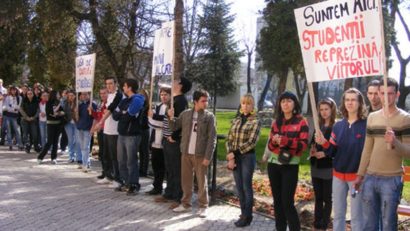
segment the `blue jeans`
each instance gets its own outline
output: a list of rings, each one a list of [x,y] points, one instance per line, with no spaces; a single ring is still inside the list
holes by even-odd
[[[119,167],[119,171],[121,180],[124,184],[129,185],[139,186],[139,169],[137,152],[137,148],[140,146],[141,136],[125,136],[119,135],[117,142],[117,154]]]
[[[76,140],[78,142],[77,147],[79,147],[79,149],[80,155],[77,155],[77,160],[79,160],[79,156],[82,157],[82,164],[85,168],[89,167],[89,147],[91,139],[91,135],[89,130],[82,130],[76,129],[77,133]]]
[[[332,187],[333,205],[333,214],[334,218],[333,223],[333,231],[346,231],[346,220],[347,198],[347,194],[351,195],[350,191],[352,187],[353,181],[347,182],[343,181],[336,177],[333,177]],[[352,231],[362,231],[362,223],[363,219],[362,208],[362,202],[361,198],[363,193],[358,193],[353,199],[352,196],[350,201],[351,207],[350,209],[351,213],[351,223]]]
[[[42,149],[45,145],[47,141],[47,122],[45,121],[39,121],[40,138],[41,142],[40,142],[42,147]]]
[[[249,153],[247,154],[242,154],[236,157],[235,160],[236,164],[236,168],[233,172],[234,177],[240,203],[241,210],[241,214],[247,218],[252,217],[253,197],[252,179],[254,170],[255,169],[256,161],[255,153]]]
[[[390,177],[384,176],[366,175],[362,187],[363,215],[364,230],[378,230],[379,223],[381,217],[382,230],[397,230],[398,217],[397,216],[397,210],[403,185],[401,178],[401,176],[392,176]]]
[[[15,138],[17,143],[18,147],[23,147],[23,146],[20,133],[20,128],[17,122],[17,118],[15,117],[4,116],[7,126],[7,136],[8,146],[12,146],[13,145],[12,138],[12,130],[13,128]]]
[[[37,149],[38,139],[38,127],[37,120],[33,121],[27,121],[23,119],[21,121],[21,125],[23,133],[23,141],[26,146],[27,147],[31,147],[32,144],[36,150]]]
[[[63,126],[66,132],[68,140],[68,146],[69,160],[76,160],[76,153],[78,153],[78,146],[76,146],[76,129],[77,131],[75,124],[70,122]],[[82,159],[78,157],[77,161]]]

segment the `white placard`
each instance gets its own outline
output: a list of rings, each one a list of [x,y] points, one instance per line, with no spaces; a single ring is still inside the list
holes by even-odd
[[[173,41],[174,37],[174,21],[170,21],[162,24],[161,28],[155,31],[154,47],[153,58],[152,72],[152,76],[158,76],[171,75],[173,71],[173,53],[174,45]]]
[[[96,54],[94,52],[93,54],[76,57],[76,92],[92,92],[93,90],[94,75],[95,71]]]
[[[380,21],[379,11],[381,8],[377,0],[330,0],[300,8],[294,11],[297,25],[299,38],[307,80],[310,82],[325,81],[349,78],[380,75],[384,74],[384,53],[381,35],[382,25]]]

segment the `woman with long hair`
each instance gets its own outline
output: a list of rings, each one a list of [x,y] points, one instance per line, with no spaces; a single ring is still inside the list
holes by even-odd
[[[326,156],[322,147],[314,142],[313,138],[310,152],[311,174],[313,187],[315,195],[314,226],[315,230],[327,230],[330,219],[332,204],[332,157]],[[319,117],[319,127],[325,139],[329,139],[331,134],[332,128],[335,123],[337,110],[336,109],[336,104],[333,99],[329,98],[320,100],[318,105]]]
[[[358,231],[362,230],[362,207],[361,194],[358,194],[352,186],[356,178],[366,135],[367,112],[364,98],[360,91],[355,88],[350,88],[343,93],[340,111],[343,116],[342,120],[337,122],[333,127],[329,141],[326,140],[321,132],[317,131],[316,142],[324,147],[326,155],[333,158],[333,178],[332,182],[333,202],[333,231],[344,231],[346,228],[346,221],[347,195],[351,194],[351,226],[353,231]]]
[[[40,149],[38,145],[38,120],[39,110],[37,98],[34,95],[33,90],[29,88],[26,93],[26,97],[23,100],[22,104],[20,108],[20,112],[22,116],[21,120],[21,124],[23,133],[23,141],[25,145],[25,149],[26,153],[30,153],[31,146],[33,146],[36,152],[40,152]]]
[[[258,119],[254,108],[255,104],[253,96],[251,94],[242,95],[240,102],[240,113],[232,122],[232,124],[228,134],[228,138],[226,143],[227,151],[228,169],[233,170],[233,173],[236,187],[239,198],[241,211],[240,219],[233,224],[238,227],[244,227],[249,225],[252,221],[253,196],[252,179],[256,163],[256,157],[255,150],[256,144],[259,138],[261,124]]]
[[[52,164],[57,164],[57,157],[58,141],[61,131],[61,121],[64,115],[64,112],[58,99],[57,98],[57,91],[52,90],[49,95],[49,99],[46,105],[47,130],[47,141],[41,152],[38,156],[37,160],[39,164],[41,164],[45,155],[46,155],[51,146],[52,149],[51,154],[51,158]]]
[[[289,225],[289,231],[296,231],[300,230],[300,223],[296,209],[294,205],[294,196],[297,185],[300,159],[303,151],[307,149],[308,144],[309,128],[307,122],[301,114],[301,107],[296,95],[288,91],[284,91],[279,97],[276,104],[276,120],[273,122],[267,147],[268,148],[264,155],[263,160],[268,162],[268,174],[274,202],[274,208],[276,223],[276,229],[279,231],[285,231]]]

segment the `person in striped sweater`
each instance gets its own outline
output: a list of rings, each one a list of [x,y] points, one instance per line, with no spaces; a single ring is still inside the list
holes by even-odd
[[[294,205],[294,196],[297,185],[298,179],[299,162],[303,151],[307,149],[308,143],[309,129],[308,124],[301,114],[301,109],[300,104],[297,99],[296,95],[288,91],[284,91],[279,97],[276,104],[276,120],[273,122],[267,147],[268,148],[264,155],[263,160],[268,162],[268,174],[274,202],[274,209],[276,221],[276,229],[279,231],[285,231],[288,225],[290,231],[300,230],[300,223],[296,209]]]

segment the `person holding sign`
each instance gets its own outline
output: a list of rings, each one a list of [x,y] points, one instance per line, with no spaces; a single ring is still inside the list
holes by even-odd
[[[300,104],[295,94],[286,90],[278,98],[275,110],[277,114],[276,119],[272,125],[270,136],[268,143],[268,150],[263,157],[263,161],[268,161],[268,174],[274,202],[274,208],[276,223],[276,229],[279,231],[285,231],[288,225],[290,231],[300,230],[300,223],[296,209],[294,205],[294,199],[295,191],[297,186],[300,157],[308,145],[309,128],[306,120],[302,117]]]
[[[314,224],[314,228],[317,230],[326,230],[330,221],[332,206],[332,157],[326,156],[322,147],[313,141],[310,152],[311,174],[313,187],[315,195]],[[318,106],[319,116],[319,125],[325,139],[329,139],[331,134],[332,128],[335,123],[337,110],[336,109],[336,103],[330,98],[325,98],[319,102]]]
[[[228,134],[228,138],[226,143],[227,151],[228,169],[233,170],[233,173],[241,207],[241,215],[239,220],[234,223],[236,227],[244,227],[250,225],[252,221],[253,196],[252,179],[256,163],[255,147],[259,138],[261,125],[254,110],[254,99],[251,94],[242,95],[240,102],[241,106],[240,111],[240,115],[235,118],[232,122],[232,124]]]
[[[320,131],[316,131],[316,142],[324,148],[326,155],[333,158],[333,180],[332,184],[333,198],[333,215],[334,213],[333,228],[334,231],[344,231],[346,228],[346,216],[347,198],[348,192],[351,192],[351,223],[353,231],[362,231],[362,206],[361,195],[354,190],[353,184],[357,176],[356,174],[358,169],[366,135],[366,117],[367,113],[364,98],[360,91],[355,88],[350,88],[344,92],[340,110],[344,118],[336,123],[333,127],[330,139],[328,142]]]
[[[385,80],[381,80],[379,94],[384,109],[387,107],[389,112],[389,116],[385,117],[385,109],[370,114],[367,121],[367,134],[358,172],[358,176],[354,184],[357,190],[361,190],[363,205],[363,230],[378,230],[378,224],[382,224],[382,230],[397,230],[397,208],[400,201],[401,192],[403,185],[401,179],[403,172],[402,166],[403,158],[410,158],[410,153],[404,144],[410,144],[410,115],[401,109],[397,108],[395,103],[399,96],[398,85],[397,81],[391,78],[387,78],[387,89],[383,85]],[[383,96],[387,90],[388,100],[386,103]],[[387,146],[385,140],[393,146],[390,150]],[[386,120],[389,126],[386,130]]]
[[[166,171],[165,167],[164,152],[162,143],[163,137],[163,128],[164,120],[166,120],[166,112],[168,105],[169,107],[171,92],[171,87],[160,87],[160,95],[161,103],[155,106],[154,111],[150,110],[148,112],[148,117],[149,125],[152,129],[150,144],[151,150],[151,160],[153,172],[154,172],[153,189],[147,192],[145,192],[149,195],[157,195],[162,194],[163,188],[163,183]]]

